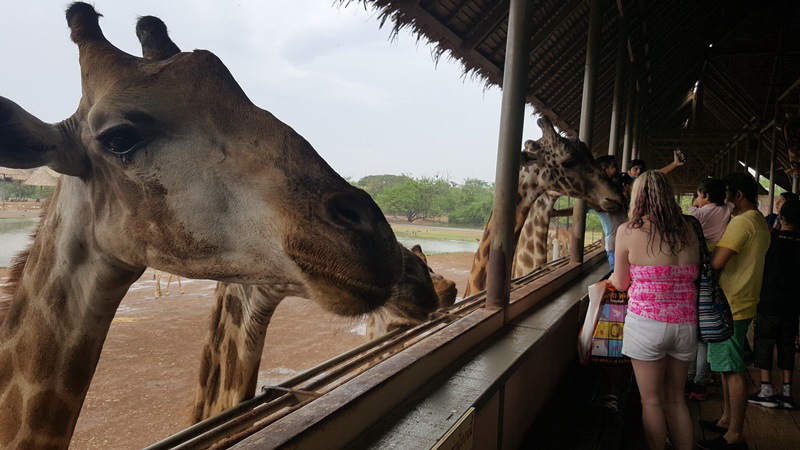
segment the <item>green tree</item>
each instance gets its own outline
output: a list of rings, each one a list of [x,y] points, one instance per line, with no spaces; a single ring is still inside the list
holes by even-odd
[[[377,204],[386,212],[400,214],[406,217],[408,222],[412,222],[417,219],[434,216],[441,214],[441,199],[446,195],[450,185],[446,181],[436,178],[422,177],[418,179],[409,178],[398,184],[388,187],[381,193],[374,197]]]
[[[358,187],[363,189],[375,199],[377,197],[383,193],[386,189],[403,183],[412,179],[412,178],[404,174],[400,175],[390,175],[371,175],[361,178],[355,185]]]
[[[467,179],[462,186],[452,190],[450,202],[446,211],[449,222],[455,224],[471,226],[480,226],[486,223],[492,210],[493,204],[494,189],[492,184],[478,179]]]

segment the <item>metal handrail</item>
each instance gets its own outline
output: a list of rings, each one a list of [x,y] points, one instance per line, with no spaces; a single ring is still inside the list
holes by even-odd
[[[200,422],[149,446],[145,450],[204,448],[225,441],[224,446],[231,445],[274,422],[304,404],[344,383],[389,357],[485,305],[485,289],[470,296],[446,309],[435,312],[433,319],[407,330],[399,329],[340,354],[274,386],[262,386],[261,393],[215,416]],[[511,280],[511,292],[569,263],[569,254],[558,259],[550,261],[527,274]],[[585,254],[595,251],[603,245],[599,240],[584,247]],[[306,399],[296,393],[303,393]]]

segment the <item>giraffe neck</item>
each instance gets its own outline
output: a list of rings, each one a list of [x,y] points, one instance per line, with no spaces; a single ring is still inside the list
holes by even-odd
[[[529,167],[522,167],[520,171],[514,229],[514,245],[516,246],[523,225],[534,202],[545,190],[539,186],[537,181]],[[486,289],[487,272],[492,234],[492,215],[490,217],[474,257],[472,266],[464,295],[465,297]]]
[[[245,285],[219,282],[215,294],[215,304],[212,315],[211,325],[204,345],[194,407],[192,411],[191,422],[196,423],[224,411],[255,395],[258,373],[268,325],[279,303],[288,295],[302,295],[300,288],[293,285],[270,286]]]
[[[107,332],[119,303],[130,286],[144,270],[123,264],[99,248],[84,217],[74,214],[76,210],[88,211],[89,206],[78,201],[83,182],[74,180],[60,183],[41,219],[39,229],[17,283],[7,315],[0,326],[0,428],[0,448],[67,448],[83,402],[93,376]]]
[[[543,192],[535,201],[526,220],[516,246],[512,272],[514,277],[519,277],[529,273],[547,262],[547,240],[552,209],[559,195],[557,193]]]

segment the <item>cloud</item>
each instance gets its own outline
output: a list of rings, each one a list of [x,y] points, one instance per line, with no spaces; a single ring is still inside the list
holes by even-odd
[[[375,13],[355,4],[345,8],[331,7],[332,0],[243,0],[231,3],[208,0],[142,0],[135,2],[95,0],[96,8],[105,15],[100,22],[108,38],[121,49],[136,55],[140,50],[134,32],[136,16],[150,14],[163,18],[175,42],[186,52],[199,47],[213,51],[223,61],[251,99],[300,132],[339,173],[356,177],[378,173],[411,173],[421,175],[449,169],[455,181],[470,177],[493,181],[498,137],[501,93],[497,88],[485,90],[482,82],[463,78],[460,65],[445,58],[434,64],[429,48],[405,31],[390,43],[388,28],[380,29]],[[77,50],[69,40],[63,13],[63,0],[42,0],[34,2],[0,2],[0,52],[6,64],[0,74],[0,92],[47,121],[59,121],[74,112],[81,94]],[[527,118],[524,138],[535,138],[539,129]]]

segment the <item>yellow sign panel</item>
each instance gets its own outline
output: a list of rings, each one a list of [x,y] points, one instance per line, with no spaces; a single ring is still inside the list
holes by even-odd
[[[473,432],[475,408],[471,407],[432,448],[434,450],[471,450],[473,446]]]

